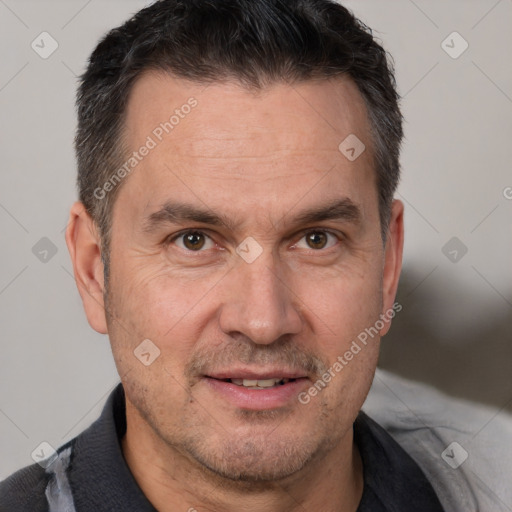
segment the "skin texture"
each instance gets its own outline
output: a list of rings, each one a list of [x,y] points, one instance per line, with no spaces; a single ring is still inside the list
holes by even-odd
[[[80,203],[73,205],[66,236],[78,286],[90,325],[99,333],[108,333],[127,399],[127,432],[122,445],[127,463],[145,494],[158,510],[237,511],[356,510],[363,488],[361,461],[352,437],[352,425],[369,390],[377,363],[380,338],[389,329],[389,322],[306,406],[297,400],[297,392],[308,390],[366,328],[370,327],[393,305],[401,266],[403,238],[403,204],[395,200],[385,247],[381,239],[370,128],[363,100],[354,83],[344,78],[291,85],[277,84],[255,93],[233,83],[202,85],[188,83],[154,71],[138,80],[128,101],[125,140],[128,149],[137,150],[157,126],[192,96],[198,103],[125,179],[114,205],[109,289],[105,292],[98,231]],[[253,409],[238,406],[210,386],[204,376],[247,368],[259,375],[269,369],[289,369],[304,376],[293,397],[276,407]],[[188,219],[155,225],[151,232],[143,229],[148,216],[160,209],[166,201],[177,202],[224,217],[219,226]],[[308,222],[299,218],[305,210],[320,209],[344,198],[357,207],[358,218],[346,217]],[[337,148],[349,134],[355,134],[367,149],[352,163]],[[144,339],[151,339],[161,353],[150,366],[144,366],[133,353]],[[235,249],[248,237],[252,237],[263,252],[250,264]],[[178,235],[185,230],[200,231],[201,250],[191,250]],[[322,243],[310,247],[307,234],[313,232]]]

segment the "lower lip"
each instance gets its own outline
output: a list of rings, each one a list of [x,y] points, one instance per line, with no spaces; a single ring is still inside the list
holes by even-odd
[[[308,378],[301,378],[272,388],[262,389],[251,389],[228,382],[206,377],[203,379],[212,390],[217,393],[237,407],[240,408],[254,410],[268,410],[283,407],[297,400],[298,394],[306,387]]]

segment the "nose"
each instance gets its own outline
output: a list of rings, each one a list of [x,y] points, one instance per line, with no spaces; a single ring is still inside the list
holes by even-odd
[[[222,331],[230,336],[243,335],[257,344],[270,344],[283,336],[300,332],[303,322],[300,310],[300,302],[298,298],[293,292],[292,284],[290,280],[274,261],[272,255],[262,254],[256,261],[249,263],[242,260],[238,262],[236,267],[227,276],[228,282],[225,288],[225,298],[222,305],[219,320]]]

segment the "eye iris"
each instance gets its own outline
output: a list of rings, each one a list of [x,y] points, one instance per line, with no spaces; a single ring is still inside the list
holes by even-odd
[[[309,233],[306,237],[307,241],[307,243],[311,248],[316,249],[320,249],[324,248],[327,243],[327,236],[325,233],[317,232],[311,232],[313,233]]]
[[[205,238],[203,234],[196,232],[191,232],[183,236],[184,245],[191,250],[199,250],[204,246],[205,242]]]

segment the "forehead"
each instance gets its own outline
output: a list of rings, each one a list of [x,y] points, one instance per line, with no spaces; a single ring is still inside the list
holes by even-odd
[[[129,98],[125,125],[129,147],[135,147],[163,123],[169,122],[174,113],[172,133],[164,133],[165,143],[174,143],[174,153],[202,157],[235,156],[250,149],[253,156],[263,156],[274,150],[298,149],[299,144],[304,150],[311,149],[318,151],[336,149],[348,134],[356,132],[361,139],[367,139],[370,133],[367,113],[363,98],[352,80],[345,77],[327,80],[305,82],[298,84],[277,83],[260,90],[250,90],[237,83],[231,82],[202,85],[175,78],[163,72],[147,72],[140,77],[134,85]],[[178,112],[193,99],[198,104],[188,113]],[[258,140],[258,147],[244,147],[243,143]],[[222,141],[221,147],[214,141]]]
[[[143,75],[135,84],[129,97],[125,125],[125,142],[131,152],[145,145],[150,138],[153,146],[123,186],[118,201],[124,194],[132,204],[145,199],[144,209],[155,209],[175,193],[186,194],[214,206],[215,201],[226,209],[240,209],[242,203],[230,204],[234,196],[243,196],[245,208],[267,206],[270,211],[278,203],[288,208],[302,191],[309,190],[310,197],[330,191],[331,197],[325,197],[326,201],[335,199],[337,195],[352,196],[360,194],[360,190],[374,184],[371,132],[364,100],[353,82],[346,78],[305,82],[293,85],[281,83],[254,92],[235,83],[197,84],[174,78],[164,73],[151,72]],[[354,135],[364,143],[366,151],[352,163],[339,151],[339,145],[348,137]],[[346,190],[335,190],[341,184]],[[361,197],[351,197],[357,203]],[[327,179],[319,179],[328,174]]]

